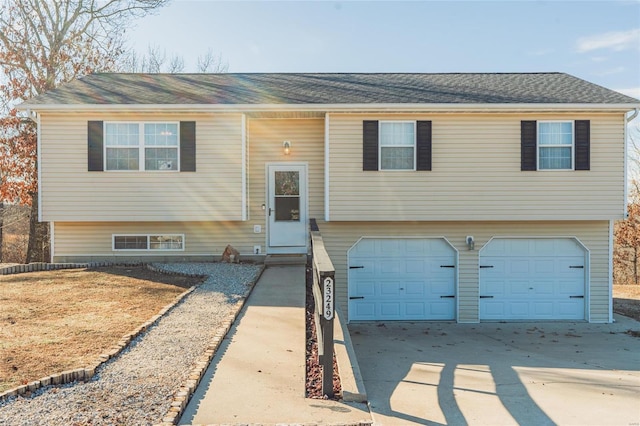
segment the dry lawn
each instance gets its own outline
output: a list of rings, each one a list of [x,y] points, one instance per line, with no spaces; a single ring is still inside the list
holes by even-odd
[[[634,319],[640,322],[640,285],[613,285],[613,294],[614,298],[613,302],[614,306],[614,312]]]
[[[199,279],[156,273],[141,267],[110,267],[85,270],[64,270],[0,276],[0,392],[5,390],[54,373],[86,366],[118,342],[122,336],[133,331],[190,286],[199,283]]]

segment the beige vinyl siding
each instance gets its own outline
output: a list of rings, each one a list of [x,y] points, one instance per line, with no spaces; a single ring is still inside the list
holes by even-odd
[[[266,238],[266,216],[262,205],[267,203],[266,196],[266,165],[270,163],[284,164],[289,163],[306,163],[308,176],[308,192],[309,218],[322,218],[324,214],[324,120],[320,119],[248,119],[249,191],[249,221],[252,230],[254,224],[262,226],[263,232],[261,240],[255,244],[263,244],[263,251]],[[282,144],[286,140],[292,143],[290,155],[284,155]]]
[[[590,294],[589,313],[591,322],[607,322],[609,317],[609,281],[608,240],[609,226],[607,221],[572,222],[383,222],[332,222],[320,223],[320,230],[336,270],[336,287],[337,299],[342,309],[347,312],[348,289],[347,276],[347,251],[363,236],[375,237],[376,236],[444,237],[459,251],[458,284],[459,322],[477,322],[479,317],[478,257],[481,248],[493,237],[509,237],[513,236],[530,237],[576,237],[590,250],[590,287],[585,294]],[[475,237],[475,250],[469,251],[465,241],[467,234]]]
[[[337,300],[343,310],[347,311],[347,251],[363,236],[378,236],[445,237],[459,252],[458,275],[458,286],[459,322],[478,322],[478,257],[480,249],[493,237],[576,237],[590,250],[590,276],[587,290],[590,322],[607,322],[609,317],[609,297],[608,222],[601,221],[595,222],[406,222],[402,223],[384,222],[319,222],[320,229],[330,256],[336,269]],[[127,256],[126,252],[113,252],[111,246],[112,234],[185,234],[185,252],[133,252],[129,254],[135,257],[154,256],[165,256],[178,260],[192,256],[205,256],[209,259],[218,259],[227,244],[231,244],[244,254],[252,253],[253,244],[264,244],[264,234],[253,234],[250,222],[183,222],[161,223],[134,222],[130,223],[115,222],[107,223],[69,223],[57,222],[55,226],[55,261],[115,260]],[[473,235],[475,239],[475,250],[469,251],[464,240],[467,235]]]
[[[55,257],[54,261],[67,261],[81,259],[109,260],[111,258],[129,256],[137,257],[154,256],[166,256],[178,259],[184,256],[208,256],[208,260],[218,259],[223,252],[227,244],[231,244],[244,254],[251,253],[252,235],[246,222],[231,222],[219,221],[216,222],[55,222],[54,226],[55,238],[54,249]],[[112,235],[143,235],[184,234],[184,251],[163,251],[159,250],[141,251],[112,250]]]
[[[542,113],[484,114],[424,114],[366,115],[330,114],[330,133],[330,219],[338,221],[471,220],[605,220],[622,218],[624,207],[624,118],[622,114],[546,114]],[[591,121],[591,171],[549,171],[521,172],[520,128],[521,120],[574,120],[587,119]],[[432,120],[432,171],[362,171],[362,120]]]
[[[45,114],[41,115],[42,179],[42,208],[44,221],[64,221],[71,222],[90,221],[197,221],[242,220],[242,205],[241,114],[64,114]],[[138,122],[145,121],[196,121],[197,172],[137,172],[121,171],[87,172],[87,124],[89,120]]]
[[[63,221],[55,222],[55,256],[58,261],[76,259],[87,256],[100,257],[108,256],[113,257],[126,256],[127,252],[112,252],[111,234],[185,234],[185,252],[129,252],[129,256],[167,255],[177,259],[181,256],[220,255],[228,243],[245,255],[252,254],[255,245],[259,245],[263,254],[266,249],[266,216],[261,204],[266,203],[265,164],[270,162],[285,163],[306,163],[309,183],[309,218],[322,217],[324,201],[324,163],[323,159],[324,121],[320,119],[247,119],[248,149],[248,198],[249,216],[247,221],[187,221],[178,216],[163,222],[133,222],[133,218],[128,222],[109,221],[88,223]],[[290,140],[292,144],[291,154],[287,157],[283,153],[282,144],[283,140]],[[261,233],[254,233],[254,225],[261,225]],[[189,194],[197,201],[199,195]],[[135,214],[130,210],[124,210],[130,215]]]

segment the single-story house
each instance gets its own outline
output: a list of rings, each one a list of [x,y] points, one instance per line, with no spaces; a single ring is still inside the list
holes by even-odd
[[[51,223],[53,262],[144,259],[151,260],[210,260],[231,243],[245,257],[309,252],[309,220],[315,217],[336,270],[336,298],[350,320],[454,320],[460,322],[531,320],[612,321],[612,254],[614,221],[626,216],[626,129],[628,114],[640,106],[638,100],[563,73],[367,74],[91,74],[21,104],[38,123],[39,219]]]

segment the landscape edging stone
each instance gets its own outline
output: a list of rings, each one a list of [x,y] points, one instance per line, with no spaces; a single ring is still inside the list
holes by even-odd
[[[95,362],[85,367],[56,373],[50,375],[17,387],[6,390],[0,394],[0,402],[9,398],[30,394],[42,387],[63,385],[77,381],[88,381],[94,376],[99,367],[117,356],[136,338],[145,332],[182,301],[187,296],[195,290],[198,286],[193,286],[176,296],[174,300],[160,309],[159,313],[133,331],[124,335],[116,345],[96,358]],[[22,273],[69,269],[75,269],[114,266],[144,266],[148,269],[155,272],[192,277],[196,277],[201,275],[194,274],[166,271],[153,265],[139,262],[131,263],[118,263],[96,262],[94,263],[59,263],[55,264],[37,263],[0,268],[0,275],[9,275]],[[51,265],[48,268],[42,265]]]

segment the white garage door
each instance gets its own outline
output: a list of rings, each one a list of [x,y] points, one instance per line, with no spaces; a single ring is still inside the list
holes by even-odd
[[[348,251],[349,268],[348,273],[349,320],[453,320],[455,316],[455,296],[456,252],[448,242],[441,238],[426,239],[418,238],[363,238]]]
[[[580,320],[585,318],[585,278],[587,269],[585,248],[573,238],[510,239],[505,238],[494,238],[480,251],[480,305],[480,320]]]

